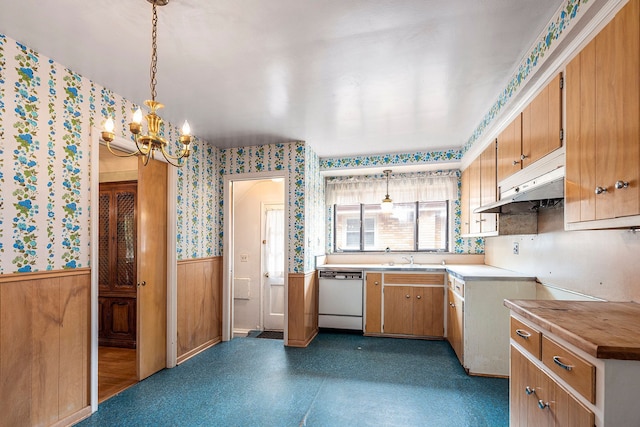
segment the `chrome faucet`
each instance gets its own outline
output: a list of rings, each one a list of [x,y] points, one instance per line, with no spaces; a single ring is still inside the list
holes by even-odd
[[[404,259],[408,261],[410,265],[413,265],[414,263],[414,259],[413,255],[408,256],[410,257],[404,257],[403,255],[402,259]]]

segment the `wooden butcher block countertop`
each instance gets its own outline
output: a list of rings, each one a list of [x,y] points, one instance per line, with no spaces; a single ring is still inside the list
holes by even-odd
[[[554,334],[581,349],[594,357],[604,359],[640,360],[640,304],[628,302],[568,301],[550,300],[505,300],[504,305],[508,308],[542,329]]]

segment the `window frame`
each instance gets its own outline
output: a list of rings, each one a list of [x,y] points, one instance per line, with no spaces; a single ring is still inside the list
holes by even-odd
[[[451,226],[451,200],[443,200],[441,201],[421,201],[411,202],[414,206],[414,226],[413,247],[412,252],[435,253],[450,253],[451,238],[450,234]],[[438,249],[434,248],[426,249],[419,249],[420,215],[420,203],[444,203],[446,219],[444,227],[444,249]],[[341,205],[344,206],[359,206],[360,241],[360,245],[359,249],[346,249],[336,250],[338,236],[337,234],[338,204],[332,206],[333,213],[332,217],[333,221],[332,227],[333,241],[333,253],[359,253],[363,252],[370,253],[395,252],[401,253],[408,251],[404,249],[395,250],[388,248],[389,250],[370,250],[365,249],[365,222],[364,220],[365,206],[374,206],[377,204],[368,204],[361,203],[355,204]],[[372,232],[374,233],[374,243],[377,238],[375,218],[374,221],[374,228]]]

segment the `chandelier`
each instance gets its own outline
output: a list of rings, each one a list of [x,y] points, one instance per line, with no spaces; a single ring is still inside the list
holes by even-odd
[[[384,198],[381,203],[381,210],[384,212],[389,212],[393,210],[393,203],[391,198],[390,200],[389,191],[389,176],[392,171],[390,170],[384,170],[383,172],[386,176],[386,194]]]
[[[160,127],[164,121],[155,113],[165,105],[156,101],[157,45],[157,15],[156,6],[165,6],[170,0],[147,0],[152,6],[152,50],[150,70],[151,80],[150,84],[151,98],[143,103],[150,109],[150,113],[145,115],[147,126],[147,134],[143,134],[142,123],[143,113],[139,107],[133,115],[132,121],[129,125],[129,129],[132,134],[136,147],[136,151],[124,154],[120,154],[111,149],[110,143],[115,139],[114,130],[115,126],[113,120],[110,116],[106,121],[101,135],[111,153],[120,157],[127,157],[137,155],[143,157],[143,164],[146,166],[151,158],[155,158],[155,152],[160,151],[167,162],[177,167],[182,167],[185,163],[180,161],[190,156],[190,144],[192,139],[188,122],[184,122],[179,140],[182,146],[177,156],[170,155],[167,150],[167,140],[160,135]]]

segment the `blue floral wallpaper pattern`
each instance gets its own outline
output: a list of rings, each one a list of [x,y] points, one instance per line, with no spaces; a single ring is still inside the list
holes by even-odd
[[[128,136],[127,124],[136,105],[0,33],[0,274],[89,267],[90,261],[90,147],[92,126],[100,127],[107,116],[112,116],[119,125],[116,130],[123,138]],[[215,207],[218,193],[218,150],[195,138],[192,156],[179,174],[178,196],[178,259],[221,255],[219,220]],[[175,149],[178,143],[179,129],[171,124],[165,124],[164,135]]]
[[[400,165],[423,164],[447,162],[460,160],[462,156],[461,150],[445,150],[441,151],[389,154],[359,156],[339,158],[320,158],[320,170],[343,169],[357,167],[389,166]]]

